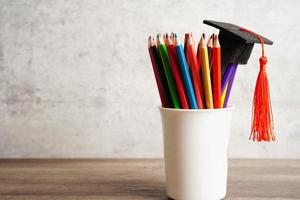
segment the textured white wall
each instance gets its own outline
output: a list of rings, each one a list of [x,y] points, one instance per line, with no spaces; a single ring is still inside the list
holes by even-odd
[[[159,32],[173,31],[182,36],[186,32],[192,32],[197,36],[203,32],[210,33],[217,30],[201,23],[204,18],[230,22],[241,25],[260,33],[274,41],[274,46],[266,48],[269,59],[268,70],[271,87],[277,142],[270,144],[253,143],[248,141],[253,90],[258,70],[258,61],[260,50],[256,45],[247,66],[239,66],[230,102],[236,105],[233,121],[229,155],[235,157],[300,158],[300,135],[299,131],[300,99],[299,89],[300,63],[299,27],[300,9],[300,1],[293,0],[279,1],[256,0],[250,1],[227,0],[223,1],[182,1],[142,0],[138,1],[96,0],[83,1],[77,0],[70,1],[64,0],[0,0],[0,153],[0,157],[162,157],[162,137],[160,119],[158,109],[159,99],[148,54],[146,41],[149,34],[153,35]]]

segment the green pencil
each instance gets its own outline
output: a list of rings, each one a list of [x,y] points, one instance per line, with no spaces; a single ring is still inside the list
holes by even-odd
[[[157,37],[157,41],[159,53],[160,54],[163,65],[167,80],[171,95],[172,100],[174,105],[174,108],[180,108],[180,103],[174,80],[172,73],[169,59],[166,45],[165,44],[162,37],[161,38],[161,34],[158,34]]]

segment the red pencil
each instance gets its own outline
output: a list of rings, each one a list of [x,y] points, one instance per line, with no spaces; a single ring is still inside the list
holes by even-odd
[[[186,33],[185,35],[184,44],[184,51],[185,55],[187,55],[187,51],[186,53],[187,48],[187,44],[188,38],[190,33]],[[189,57],[186,56],[186,61],[188,66],[190,67],[190,62]]]
[[[216,34],[214,37],[214,41],[212,51],[212,76],[213,82],[212,80],[213,90],[213,98],[214,108],[221,108],[221,50],[219,42],[218,37]]]
[[[184,53],[186,53],[186,49],[188,37],[189,37],[189,33],[187,33],[185,34],[184,43]]]
[[[176,51],[175,47],[172,41],[168,35],[167,33],[166,35],[166,41],[167,49],[169,57],[171,68],[174,78],[177,89],[179,95],[181,106],[184,109],[189,109],[188,103],[184,89],[182,81],[180,76],[178,60],[177,61]]]
[[[204,108],[203,103],[203,97],[202,86],[200,77],[198,64],[196,56],[196,53],[194,49],[194,43],[191,34],[189,34],[186,46],[186,56],[189,61],[190,61],[189,66],[194,88],[195,94],[197,100],[197,104],[199,109],[203,109]]]

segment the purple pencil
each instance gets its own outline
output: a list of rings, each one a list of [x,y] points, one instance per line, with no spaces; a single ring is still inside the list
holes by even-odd
[[[221,89],[221,93],[223,93],[228,82],[230,78],[231,74],[234,69],[233,64],[229,64],[227,67],[225,72],[222,77]]]
[[[227,89],[225,98],[223,107],[226,108],[227,106],[227,105],[229,98],[231,90],[234,80],[237,68],[237,64],[233,64],[235,65],[231,65],[232,71],[230,77],[229,84],[228,82],[228,87]]]

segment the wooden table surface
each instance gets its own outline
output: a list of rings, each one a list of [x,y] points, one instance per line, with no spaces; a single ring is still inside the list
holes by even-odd
[[[114,200],[145,200],[156,199],[167,200],[164,183],[164,179],[163,160],[157,159],[89,159],[39,160],[35,159],[25,160],[2,159],[0,162],[0,200],[7,200],[88,200],[101,199]],[[266,200],[275,199],[277,200],[300,199],[300,160],[230,160],[228,187],[226,199],[233,200]]]

